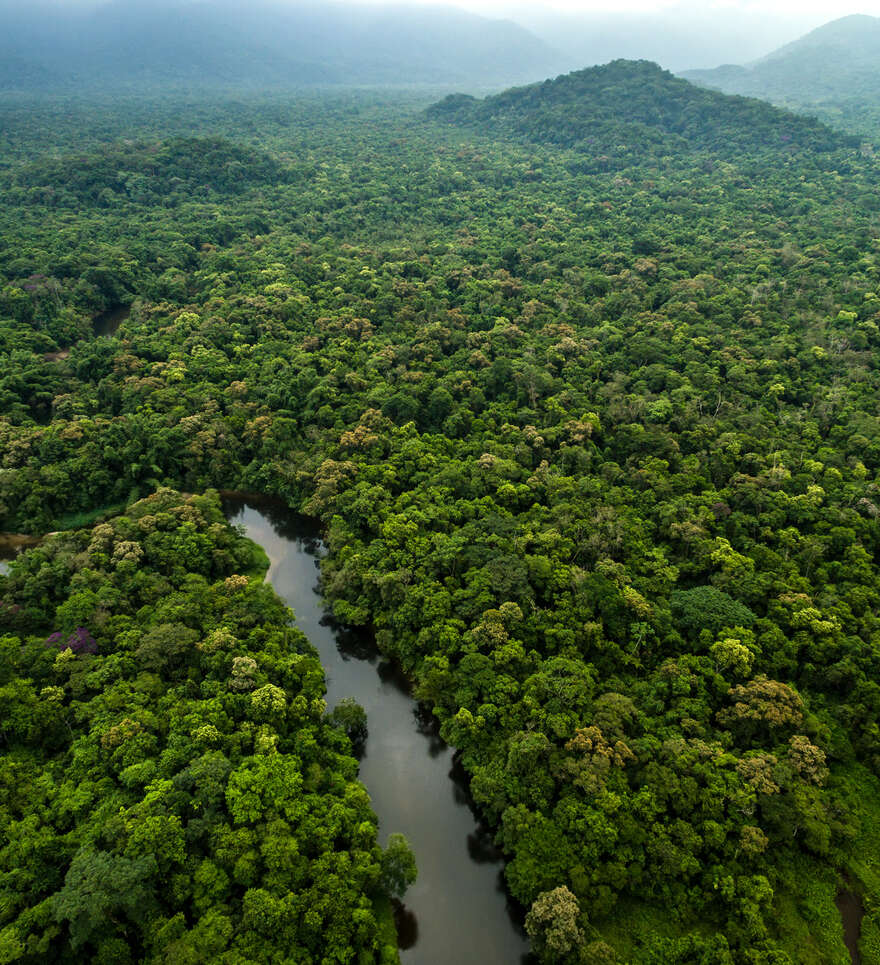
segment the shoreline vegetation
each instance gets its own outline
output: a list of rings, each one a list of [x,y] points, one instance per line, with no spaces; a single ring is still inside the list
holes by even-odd
[[[845,871],[833,899],[842,922],[844,943],[854,965],[861,965],[862,959],[859,943],[865,906],[850,873]],[[401,949],[410,948],[416,939],[418,925],[413,922],[405,906],[399,899],[375,898],[373,901],[380,934],[385,945],[398,944]],[[229,517],[239,506],[252,505],[271,510],[275,509],[285,516],[297,513],[281,497],[259,493],[251,490],[220,489],[214,491],[230,527],[235,528]],[[0,558],[13,551],[17,553],[37,547],[48,537],[69,535],[66,531],[53,531],[40,536],[0,533]],[[266,575],[271,563],[264,547],[251,538],[243,537],[250,556],[241,571],[245,576],[267,582]],[[97,520],[109,519],[115,512],[106,508],[89,515],[93,518],[80,522],[74,529],[85,530]],[[405,676],[405,670],[398,664],[397,670],[406,680],[409,692],[413,694],[417,681]],[[181,494],[181,499],[192,500],[193,494]],[[310,522],[320,525],[320,518],[310,518]],[[210,499],[214,497],[209,492],[205,498]],[[476,802],[472,802],[471,806],[478,809]],[[371,632],[375,642],[375,631],[364,631]],[[467,776],[462,771],[461,780]],[[8,556],[10,562],[16,556]]]
[[[517,904],[499,880],[503,857],[468,790],[467,775],[454,751],[441,739],[438,720],[415,697],[414,684],[394,657],[379,652],[371,627],[343,627],[329,615],[328,602],[311,582],[317,574],[315,565],[323,553],[320,520],[300,515],[281,499],[227,494],[221,503],[227,519],[268,552],[272,560],[271,583],[293,611],[298,626],[317,650],[326,676],[328,710],[347,724],[361,767],[359,775],[369,793],[379,821],[380,839],[395,831],[404,833],[414,852],[419,877],[403,899],[392,901],[402,961],[442,965],[452,960],[497,965],[520,962],[528,951],[522,924],[527,910]]]
[[[241,955],[266,959],[291,943],[345,960],[358,953],[386,963],[398,962],[388,898],[401,895],[413,876],[407,851],[380,850],[376,841],[376,820],[358,775],[349,740],[325,715],[323,672],[310,644],[288,619],[289,613],[264,579],[266,553],[225,524],[217,494],[186,497],[166,488],[96,526],[58,534],[17,558],[10,573],[2,577],[2,620],[15,635],[3,637],[5,694],[14,701],[4,716],[4,741],[26,765],[14,785],[23,793],[36,766],[45,774],[37,798],[6,817],[6,860],[33,835],[54,848],[53,870],[30,884],[30,905],[39,899],[49,913],[47,931],[38,939],[27,904],[3,933],[4,947],[17,957],[64,955],[51,922],[69,925],[73,948],[122,961],[138,947],[151,956],[212,957],[231,942]],[[76,785],[81,802],[72,822],[49,804],[71,794]],[[205,917],[205,879],[225,911]],[[49,591],[50,611],[40,575],[48,565],[60,577]],[[38,866],[25,859],[19,874],[37,874]]]
[[[8,649],[0,808],[0,868],[9,887],[0,933],[11,960],[31,965],[51,954],[121,961],[232,955],[258,960],[281,940],[309,960],[325,922],[351,962],[384,946],[372,904],[402,873],[378,846],[349,746],[318,710],[321,670],[304,649],[298,670],[282,657],[277,600],[241,571],[258,566],[200,495],[149,513],[140,501],[224,487],[268,493],[321,523],[327,544],[322,589],[340,624],[373,628],[379,649],[399,662],[460,761],[472,795],[506,858],[504,882],[522,906],[536,957],[554,963],[849,965],[837,898],[847,874],[865,909],[858,949],[865,965],[880,962],[880,657],[880,419],[880,250],[876,161],[845,135],[767,105],[696,89],[648,63],[619,62],[484,99],[452,98],[430,110],[416,97],[357,92],[283,102],[200,101],[186,137],[175,104],[86,108],[78,133],[47,106],[21,111],[4,101],[19,147],[0,158],[0,527],[19,533],[82,526],[24,554],[0,584],[19,598],[1,613]],[[105,876],[145,902],[91,913],[82,896]],[[94,316],[128,302],[137,306],[117,338],[87,338]],[[264,771],[273,746],[288,761],[277,784]],[[236,643],[208,643],[226,625]],[[67,159],[40,153],[63,142]],[[67,359],[43,356],[75,342]]]

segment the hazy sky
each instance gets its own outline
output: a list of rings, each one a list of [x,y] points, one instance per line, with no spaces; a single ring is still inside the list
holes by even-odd
[[[407,3],[456,6],[487,14],[499,15],[514,14],[519,11],[527,11],[533,15],[542,8],[571,13],[618,12],[623,9],[658,12],[685,6],[698,7],[704,10],[714,8],[727,11],[742,10],[751,13],[763,13],[773,15],[797,15],[808,14],[824,21],[831,20],[850,13],[862,13],[880,16],[880,0],[856,0],[852,2],[833,3],[828,0],[711,0],[698,4],[683,4],[678,0],[548,0],[526,4],[512,0],[454,0],[450,3],[436,0],[402,0]],[[385,0],[360,0],[360,2],[385,2]]]
[[[505,17],[534,22],[540,19],[542,12],[558,12],[570,14],[608,14],[634,12],[661,14],[697,14],[702,19],[713,10],[730,15],[741,12],[751,19],[786,20],[803,24],[818,25],[848,14],[859,13],[880,16],[880,0],[800,0],[594,0],[534,0],[530,3],[525,0],[355,0],[360,3],[390,5],[453,6],[492,17]],[[44,3],[64,8],[100,7],[109,0],[43,0]],[[29,0],[0,0],[0,7],[14,8],[20,4],[26,6]],[[281,5],[298,0],[273,0]],[[200,2],[200,0],[183,0],[183,2]],[[241,0],[244,6],[248,0]]]
[[[514,0],[454,0],[450,3],[436,0],[403,0],[403,2],[425,5],[445,5],[456,6],[487,15],[515,17],[518,12],[534,18],[541,8],[569,13],[612,13],[624,11],[657,12],[686,8],[708,11],[714,8],[728,12],[741,11],[754,15],[765,15],[798,19],[808,18],[820,24],[851,13],[863,13],[880,17],[880,0],[843,0],[839,3],[822,0],[705,0],[705,2],[685,4],[678,0],[547,0],[528,4]],[[358,0],[365,3],[385,2],[385,0]]]
[[[571,13],[612,13],[627,10],[658,12],[684,8],[707,10],[714,8],[727,11],[741,10],[754,14],[762,13],[771,15],[794,16],[805,14],[823,21],[831,20],[850,13],[861,13],[880,16],[880,0],[843,0],[839,4],[826,0],[706,0],[702,2],[683,3],[679,0],[535,0],[529,4],[521,0],[357,0],[362,3],[409,4],[436,6],[454,6],[493,16],[514,15],[519,12],[534,16],[543,9]],[[74,7],[102,5],[107,0],[54,0],[56,5]],[[29,0],[16,0],[2,4],[6,6],[26,5]]]

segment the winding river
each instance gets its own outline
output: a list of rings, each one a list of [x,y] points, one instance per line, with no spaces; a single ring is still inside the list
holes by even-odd
[[[402,961],[406,965],[513,965],[528,961],[528,948],[518,918],[501,884],[501,858],[475,817],[450,748],[437,736],[433,720],[411,697],[407,683],[394,666],[380,657],[370,637],[335,627],[328,621],[316,588],[318,560],[323,550],[317,525],[269,502],[227,498],[223,504],[230,522],[242,525],[247,536],[263,547],[272,563],[266,578],[295,613],[296,623],[319,653],[326,674],[328,706],[332,708],[342,697],[352,697],[367,711],[369,735],[359,771],[378,817],[382,842],[393,831],[405,834],[415,852],[419,874],[397,915]]]
[[[433,719],[413,700],[406,680],[393,664],[381,658],[370,636],[337,627],[327,618],[317,588],[317,565],[323,551],[318,524],[291,512],[275,501],[227,495],[223,502],[228,521],[242,526],[246,535],[264,548],[271,562],[267,577],[281,598],[295,611],[296,623],[317,650],[326,674],[328,707],[351,696],[367,711],[369,732],[359,774],[370,793],[383,841],[394,831],[404,832],[415,852],[420,875],[397,913],[402,965],[523,965],[532,961],[521,925],[522,911],[514,907],[503,889],[500,855],[474,815],[461,771],[450,749],[437,734]],[[861,963],[859,943],[864,906],[849,879],[835,900],[843,921],[844,941],[854,965]],[[8,562],[20,551],[41,541],[37,537],[0,533],[0,574],[7,572]]]

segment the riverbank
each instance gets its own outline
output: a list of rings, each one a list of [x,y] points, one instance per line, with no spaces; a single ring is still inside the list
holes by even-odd
[[[231,523],[242,525],[248,538],[262,546],[270,562],[266,578],[295,613],[296,623],[318,652],[326,677],[328,708],[351,697],[367,711],[368,732],[359,774],[370,794],[384,840],[392,832],[403,832],[415,852],[420,875],[396,911],[401,960],[406,965],[444,965],[452,961],[466,965],[511,965],[528,960],[528,946],[521,928],[522,910],[511,903],[504,890],[502,857],[472,809],[465,779],[451,748],[440,739],[433,716],[412,699],[410,685],[400,668],[380,655],[370,634],[337,625],[328,616],[317,588],[319,559],[323,552],[319,522],[296,515],[279,502],[224,492],[224,512]]]

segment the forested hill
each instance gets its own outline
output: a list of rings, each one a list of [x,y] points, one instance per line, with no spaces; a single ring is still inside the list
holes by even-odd
[[[723,158],[740,158],[743,154],[784,155],[806,150],[824,152],[856,147],[856,139],[834,132],[817,121],[774,108],[755,100],[729,96],[694,86],[650,62],[619,60],[478,100],[467,95],[452,95],[428,109],[431,116],[459,124],[493,128],[545,143],[581,148],[600,159],[606,167],[637,163],[640,155],[667,156],[674,153],[707,151]]]
[[[829,122],[860,133],[876,133],[880,128],[880,74],[876,68],[880,57],[880,18],[862,15],[854,15],[834,20],[755,62],[744,66],[724,65],[711,70],[692,70],[681,75],[692,81],[729,93],[760,97],[774,103],[808,111]]]
[[[285,183],[291,172],[276,160],[258,149],[246,148],[219,137],[172,138],[160,144],[136,142],[108,145],[97,154],[47,159],[21,166],[10,173],[0,173],[0,188],[21,202],[48,204],[53,207],[101,206],[108,207],[120,202],[162,203],[171,207],[195,196],[207,198],[239,194],[258,185]]]
[[[298,2],[282,6],[265,0],[246,5],[223,0],[188,3],[182,0],[148,3],[143,0],[117,0],[90,12],[70,12],[0,1],[0,90],[58,89],[283,88],[335,84],[465,84],[498,85],[535,79],[559,69],[560,56],[542,40],[510,21],[491,20],[442,6],[425,9],[345,3]]]

